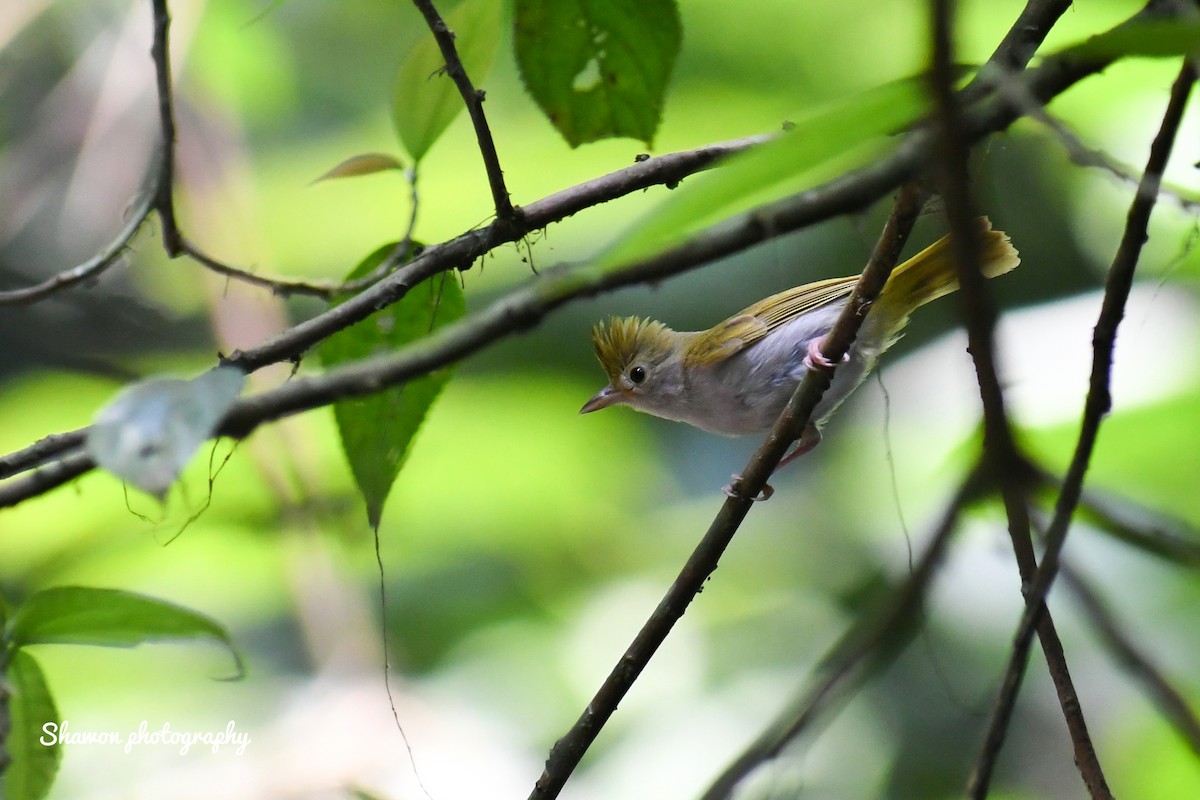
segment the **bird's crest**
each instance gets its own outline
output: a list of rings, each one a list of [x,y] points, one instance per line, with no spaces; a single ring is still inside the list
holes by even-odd
[[[661,323],[647,318],[628,317],[622,318],[612,317],[606,322],[597,323],[593,328],[592,335],[594,349],[598,359],[611,381],[616,385],[626,368],[636,360],[656,362],[668,355],[670,345],[669,328]]]

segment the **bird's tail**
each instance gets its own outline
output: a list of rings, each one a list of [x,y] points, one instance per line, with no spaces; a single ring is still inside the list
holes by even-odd
[[[949,249],[950,236],[945,236],[894,269],[875,306],[886,311],[894,331],[903,326],[909,314],[918,307],[958,289],[957,273]],[[981,217],[976,220],[980,232],[982,271],[985,277],[992,278],[1009,272],[1020,263],[1019,254],[1003,231],[993,230],[989,218]]]

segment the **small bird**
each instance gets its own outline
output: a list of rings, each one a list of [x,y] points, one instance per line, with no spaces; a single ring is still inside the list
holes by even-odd
[[[860,277],[856,275],[810,283],[767,297],[705,331],[680,332],[651,319],[614,317],[593,327],[592,336],[595,352],[610,381],[581,408],[581,414],[620,404],[666,419],[684,422],[710,432],[732,436],[766,432],[772,427],[808,369],[833,367],[820,352],[823,343]],[[780,462],[779,467],[818,445],[821,428],[844,399],[863,381],[880,355],[898,340],[912,310],[959,288],[946,236],[895,268],[863,323],[856,338],[793,452]],[[982,272],[988,278],[1006,274],[1021,262],[1006,233],[992,229],[990,221],[983,216],[976,221],[980,228]]]

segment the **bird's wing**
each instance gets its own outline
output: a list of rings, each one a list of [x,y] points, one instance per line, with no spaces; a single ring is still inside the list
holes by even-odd
[[[841,278],[830,279],[796,287],[763,299],[697,336],[688,351],[687,360],[693,363],[717,363],[749,347],[777,328],[812,310],[849,295],[859,279],[858,275]]]

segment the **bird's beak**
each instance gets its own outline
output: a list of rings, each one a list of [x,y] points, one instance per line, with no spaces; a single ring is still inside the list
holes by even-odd
[[[582,414],[590,413],[624,401],[624,396],[610,385],[605,387],[584,404],[579,413]]]

